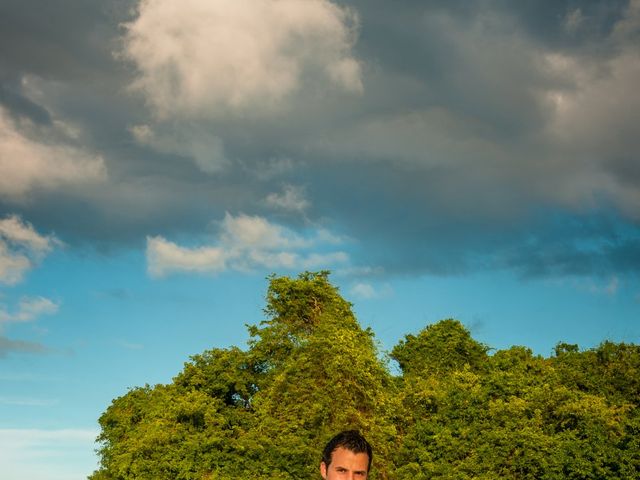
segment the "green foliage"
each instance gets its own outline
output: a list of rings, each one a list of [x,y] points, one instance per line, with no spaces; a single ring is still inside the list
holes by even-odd
[[[488,348],[472,339],[468,330],[458,320],[448,319],[426,327],[416,336],[410,333],[394,347],[390,356],[398,362],[403,372],[408,375],[425,375],[452,372],[468,365],[473,369],[481,368],[486,360]]]
[[[575,388],[609,397],[615,397],[617,401],[630,403],[640,408],[640,346],[626,343],[616,343],[605,341],[596,348],[583,352],[578,351],[577,346],[561,343],[556,346],[556,355],[553,362],[563,379],[563,382]]]
[[[111,403],[99,420],[102,430],[98,439],[101,464],[90,480],[318,479],[319,456],[325,442],[338,430],[353,428],[361,430],[375,447],[373,479],[544,479],[627,479],[640,477],[640,347],[606,342],[594,349],[582,351],[575,345],[559,343],[552,358],[537,357],[527,347],[513,347],[488,355],[489,348],[475,340],[458,320],[444,320],[403,338],[389,355],[401,366],[402,374],[393,378],[379,353],[372,331],[361,329],[349,305],[329,281],[328,272],[304,273],[297,278],[271,277],[267,294],[266,321],[248,327],[251,338],[247,348],[213,349],[193,356],[170,384],[134,388]]]

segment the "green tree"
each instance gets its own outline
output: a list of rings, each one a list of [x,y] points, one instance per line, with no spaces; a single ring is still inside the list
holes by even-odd
[[[564,383],[578,389],[596,394],[601,394],[613,401],[630,403],[638,407],[640,406],[640,346],[631,344],[606,341],[595,348],[581,352],[577,345],[571,345],[564,343],[559,343],[555,349],[555,355],[552,361],[562,378]]]
[[[556,480],[568,478],[579,479],[634,479],[640,471],[636,452],[629,447],[638,445],[635,435],[637,421],[629,404],[613,404],[604,397],[566,386],[550,360],[534,355],[526,347],[513,347],[507,350],[497,352],[486,360],[486,368],[474,371],[468,366],[445,375],[433,373],[429,376],[407,376],[403,395],[408,421],[403,441],[396,460],[398,479],[535,479]]]
[[[100,418],[99,452],[100,466],[90,480],[227,480],[231,479],[274,480],[318,478],[319,454],[324,444],[338,429],[357,428],[369,438],[375,449],[373,479],[414,480],[440,479],[575,480],[640,478],[640,346],[609,342],[582,352],[577,345],[559,343],[552,358],[535,355],[528,347],[516,346],[489,354],[489,348],[473,339],[461,322],[449,319],[427,326],[417,334],[408,334],[391,350],[390,357],[398,362],[401,373],[392,377],[370,330],[361,328],[349,304],[329,281],[328,272],[304,273],[295,278],[270,276],[264,321],[248,327],[250,339],[246,348],[215,348],[193,356],[170,384],[134,388],[112,402]]]
[[[379,354],[371,331],[360,327],[348,304],[328,279],[328,272],[307,273],[296,278],[271,277],[267,294],[266,319],[260,325],[248,327],[251,337],[247,351],[236,348],[211,350],[192,357],[171,384],[134,389],[114,401],[100,419],[101,467],[92,478],[135,479],[215,479],[219,478],[286,479],[313,478],[317,471],[320,451],[329,436],[344,428],[359,428],[380,446],[376,451],[378,478],[387,478],[391,440],[397,435],[389,414],[394,410],[391,377]]]
[[[426,327],[417,335],[409,334],[394,347],[391,353],[391,357],[396,360],[405,375],[423,375],[440,374],[463,368],[465,365],[474,370],[482,368],[487,358],[488,347],[474,340],[467,329],[458,321],[452,319],[447,319]]]

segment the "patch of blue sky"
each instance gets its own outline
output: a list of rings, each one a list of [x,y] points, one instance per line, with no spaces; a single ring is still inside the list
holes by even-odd
[[[640,304],[637,297],[640,285],[637,279],[631,278],[617,284],[615,279],[603,279],[599,277],[571,277],[560,279],[522,279],[511,272],[486,272],[461,276],[406,278],[391,281],[393,294],[379,299],[361,299],[355,303],[355,309],[362,324],[372,327],[384,347],[389,350],[406,334],[418,332],[427,325],[445,318],[455,318],[463,322],[471,331],[474,338],[496,349],[503,349],[515,345],[525,345],[536,353],[549,356],[557,342],[577,343],[581,348],[592,348],[607,339],[614,341],[638,342],[640,338]]]

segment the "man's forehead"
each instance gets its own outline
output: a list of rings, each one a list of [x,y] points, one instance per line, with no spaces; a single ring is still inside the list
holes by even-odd
[[[367,472],[369,455],[365,452],[355,452],[342,446],[340,446],[333,450],[331,458],[331,465],[334,466],[348,467],[362,469]]]

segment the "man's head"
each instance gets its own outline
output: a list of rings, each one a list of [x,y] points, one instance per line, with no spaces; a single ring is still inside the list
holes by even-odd
[[[335,436],[328,442],[323,451],[320,467],[320,471],[321,475],[324,480],[336,480],[341,479],[365,480],[368,476],[372,460],[372,448],[365,438],[357,431],[353,430],[341,432]]]

